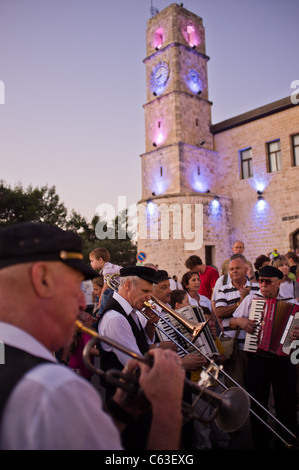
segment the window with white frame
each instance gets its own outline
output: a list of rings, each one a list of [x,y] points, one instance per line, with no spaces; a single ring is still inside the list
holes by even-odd
[[[297,134],[292,136],[292,140],[293,158],[293,165],[295,166],[299,166],[299,134]]]
[[[274,172],[282,169],[281,158],[281,145],[280,140],[275,140],[277,141],[268,142],[267,144],[268,150],[268,154],[269,172]]]
[[[244,179],[249,178],[253,176],[252,167],[252,151],[250,147],[246,149],[240,151],[241,171],[241,178]]]

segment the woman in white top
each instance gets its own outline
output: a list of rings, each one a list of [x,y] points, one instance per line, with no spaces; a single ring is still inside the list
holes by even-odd
[[[283,255],[279,255],[272,261],[272,265],[281,271],[285,275],[281,282],[279,291],[281,296],[287,299],[291,298],[295,298],[298,296],[297,291],[299,285],[296,281],[292,280],[289,275],[290,271],[290,266],[287,257]]]
[[[196,272],[188,271],[183,275],[182,280],[182,284],[183,288],[188,294],[189,301],[190,305],[194,306],[207,307],[212,313],[212,307],[211,302],[208,298],[204,296],[199,294],[198,292],[200,285],[200,281],[199,274]]]

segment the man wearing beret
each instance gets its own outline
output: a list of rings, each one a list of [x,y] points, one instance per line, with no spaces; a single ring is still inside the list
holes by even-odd
[[[154,321],[158,321],[158,317],[147,320],[140,310],[144,307],[144,303],[151,299],[153,282],[155,282],[155,270],[149,267],[141,266],[129,266],[120,269],[120,279],[118,291],[113,293],[113,297],[107,304],[98,322],[98,331],[101,336],[105,336],[113,339],[137,354],[146,354],[149,350],[150,346],[154,344],[155,338],[155,328]],[[128,358],[126,354],[109,345],[103,343],[101,346],[101,366],[103,370],[116,369],[122,369]],[[106,388],[108,396],[114,392],[114,388],[106,384]]]
[[[81,310],[86,308],[82,287],[82,280],[94,278],[98,274],[83,262],[81,237],[73,233],[41,224],[26,223],[0,228],[0,339],[4,349],[4,360],[0,365],[0,449],[17,450],[72,450],[100,449],[105,450],[122,449],[120,433],[128,423],[131,414],[120,405],[124,393],[118,389],[111,410],[113,419],[104,411],[101,398],[97,390],[87,381],[68,368],[57,363],[53,353],[71,342],[75,329],[75,322]],[[127,366],[130,371],[138,365],[140,369],[139,383],[152,406],[153,418],[147,446],[153,449],[178,449],[181,426],[181,404],[184,373],[178,364],[176,354],[170,351],[166,357],[163,351],[153,351],[154,363],[152,368],[134,360],[128,361]],[[166,386],[167,392],[163,395]]]
[[[144,308],[144,302],[151,300],[153,285],[156,281],[155,278],[156,270],[150,267],[142,266],[129,266],[120,269],[120,280],[117,292],[114,292],[112,298],[107,304],[102,314],[99,319],[98,326],[99,335],[108,337],[113,339],[135,353],[143,355],[147,354],[151,348],[155,347],[155,324],[158,320],[158,316],[151,313],[149,320],[139,311]],[[132,426],[128,426],[122,437],[124,444],[127,449],[138,448],[143,448],[151,421],[151,414],[145,409]],[[100,347],[101,369],[105,371],[112,369],[121,370],[127,361],[127,355],[113,346],[108,345],[104,343],[100,343]],[[101,382],[106,391],[106,399],[109,405],[110,398],[115,392],[115,386],[107,381],[103,380]],[[165,350],[165,354],[176,354],[173,351]]]
[[[256,353],[248,352],[248,364],[246,382],[246,387],[249,393],[261,404],[268,409],[268,405],[271,385],[272,387],[275,404],[276,417],[292,432],[297,435],[297,419],[296,366],[290,362],[289,357],[283,356],[279,356],[271,352],[263,351],[258,350]],[[272,266],[263,266],[259,272],[259,281],[260,291],[251,296],[247,296],[233,314],[233,317],[230,322],[230,327],[234,329],[239,326],[242,329],[239,337],[245,337],[246,333],[253,334],[256,326],[254,321],[249,318],[250,309],[253,299],[273,299],[280,300],[295,304],[298,302],[294,299],[286,299],[281,297],[279,289],[283,275],[281,271]],[[269,446],[268,436],[265,426],[256,418],[252,415],[251,422],[253,443],[255,449],[262,449],[266,450]],[[260,409],[253,403],[252,408],[257,414],[261,415]],[[287,440],[290,438],[287,434],[283,437]]]

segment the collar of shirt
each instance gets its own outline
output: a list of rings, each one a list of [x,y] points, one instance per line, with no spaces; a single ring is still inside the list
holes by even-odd
[[[244,287],[245,288],[249,288],[253,286],[258,286],[258,284],[257,283],[253,283],[247,278],[246,277],[246,281]],[[225,285],[228,286],[230,288],[236,288],[233,284],[231,278],[230,281]],[[221,286],[221,291],[224,287],[226,286]]]
[[[193,298],[187,293],[188,297],[189,304],[192,306],[199,306],[200,296],[199,297],[199,301],[197,301],[197,300]]]
[[[113,294],[113,298],[119,303],[124,310],[127,315],[130,315],[132,311],[133,308],[128,301],[121,296],[118,292],[114,292]]]
[[[15,347],[35,356],[54,362],[57,362],[53,354],[38,341],[33,337],[24,331],[19,328],[7,323],[0,322],[0,339],[3,343],[13,347]]]
[[[113,298],[117,301],[118,301],[124,310],[127,316],[131,315],[132,319],[133,318],[139,329],[143,327],[142,326],[139,319],[138,314],[139,311],[135,309],[131,306],[129,302],[116,292],[113,293]]]

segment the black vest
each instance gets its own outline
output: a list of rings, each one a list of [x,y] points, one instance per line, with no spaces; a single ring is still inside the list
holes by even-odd
[[[99,324],[105,314],[110,310],[114,310],[124,316],[131,326],[132,332],[136,340],[137,345],[140,351],[143,355],[147,353],[149,349],[149,346],[143,328],[139,329],[135,321],[131,316],[126,314],[126,313],[119,303],[112,297],[107,304],[102,314],[99,319]],[[122,370],[124,366],[118,359],[116,354],[113,352],[108,352],[103,349],[100,343],[99,347],[100,353],[100,360],[101,368],[104,372],[110,369],[115,369]],[[106,389],[106,396],[107,400],[115,391],[115,386],[109,386],[103,379],[101,382]],[[128,355],[128,360],[130,359]]]
[[[51,362],[47,360],[37,357],[19,349],[5,344],[5,364],[0,365],[0,423],[3,412],[8,399],[16,385],[29,370],[42,363]]]

